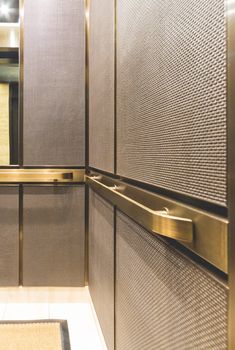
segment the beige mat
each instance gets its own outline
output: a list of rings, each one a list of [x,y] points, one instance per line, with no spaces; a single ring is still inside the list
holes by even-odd
[[[0,323],[0,349],[3,350],[70,350],[67,322],[65,321],[48,321],[43,321],[14,322],[5,322]]]

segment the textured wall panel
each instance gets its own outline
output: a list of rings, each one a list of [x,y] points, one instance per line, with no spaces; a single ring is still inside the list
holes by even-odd
[[[89,122],[90,166],[107,171],[113,172],[114,164],[114,0],[92,0],[90,3],[90,27],[89,64],[90,88],[89,93],[90,97]]]
[[[11,286],[19,286],[19,187],[1,187],[0,190],[0,287]]]
[[[84,186],[58,187],[36,187],[24,186],[24,209],[23,214],[24,228],[23,251],[23,281],[25,286],[84,286],[84,216]]]
[[[114,226],[113,207],[92,191],[91,190],[90,197],[89,222],[89,289],[100,324],[109,350],[114,350]]]
[[[227,289],[205,271],[200,269],[169,246],[146,231],[122,214],[117,215],[117,234],[116,309],[116,332],[117,350],[209,350],[227,350]]]
[[[224,205],[226,201],[226,38],[224,0],[144,0],[118,0],[117,35],[117,73],[118,173],[127,177]]]
[[[24,158],[24,165],[84,165],[85,111],[85,51],[84,28],[84,0],[25,0],[24,31]]]

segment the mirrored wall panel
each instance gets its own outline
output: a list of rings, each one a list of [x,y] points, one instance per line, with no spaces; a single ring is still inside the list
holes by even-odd
[[[0,0],[0,166],[18,165],[18,142],[19,92],[19,10],[19,0]]]

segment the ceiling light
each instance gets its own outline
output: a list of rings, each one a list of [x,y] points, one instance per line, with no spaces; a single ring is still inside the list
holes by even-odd
[[[3,3],[0,7],[0,15],[5,16],[7,17],[9,14],[10,9],[8,5],[4,4]]]

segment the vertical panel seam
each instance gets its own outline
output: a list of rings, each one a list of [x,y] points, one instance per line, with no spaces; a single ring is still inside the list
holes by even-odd
[[[89,16],[90,4],[89,0],[84,0],[85,20],[85,166],[86,170],[88,170],[89,164]]]
[[[19,186],[19,286],[23,286],[23,189],[24,191],[23,186],[21,183]]]
[[[23,150],[23,127],[24,101],[24,0],[20,0],[20,85],[19,94],[20,98],[19,115],[19,128],[18,132],[19,138],[18,136],[19,149],[18,153],[19,167],[23,167],[24,163]]]
[[[114,0],[114,174],[117,174],[117,0]]]
[[[118,208],[114,207],[114,218],[113,222],[114,228],[113,226],[114,242],[114,350],[116,350],[117,345],[116,344],[116,217],[117,209]]]

